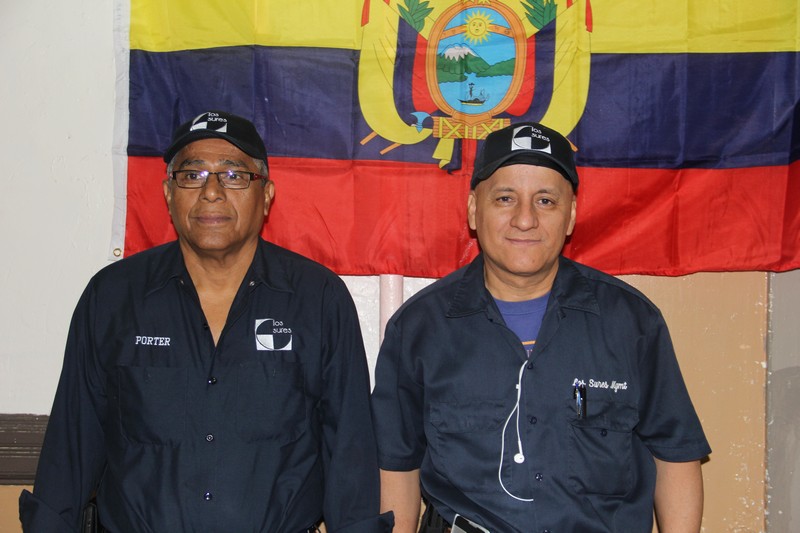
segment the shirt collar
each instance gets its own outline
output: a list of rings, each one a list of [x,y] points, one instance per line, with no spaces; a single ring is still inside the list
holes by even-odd
[[[280,248],[273,244],[259,238],[258,246],[252,263],[245,277],[244,283],[252,285],[262,283],[274,290],[292,292],[292,288],[286,268],[281,258]],[[149,294],[162,288],[174,279],[191,282],[191,280],[185,265],[178,241],[175,241],[162,245],[163,251],[154,262],[147,277],[145,294]]]
[[[588,279],[580,269],[579,264],[562,256],[559,259],[559,269],[551,293],[551,300],[556,300],[562,308],[568,308],[600,315],[600,309],[594,291],[590,285]]]
[[[489,305],[491,297],[485,286],[484,275],[484,255],[481,253],[468,265],[463,270],[463,274],[457,284],[456,290],[450,302],[449,308],[447,312],[447,317],[461,317],[480,312],[486,309]]]
[[[275,290],[286,292],[294,292],[290,279],[289,273],[283,260],[284,250],[276,245],[259,238],[259,244],[251,267],[246,276],[250,281],[257,283],[263,283],[268,287]]]
[[[559,268],[551,292],[550,305],[556,302],[563,308],[569,308],[591,313],[599,314],[599,305],[587,279],[578,268],[578,264],[560,255],[559,260]],[[491,304],[491,296],[485,286],[484,275],[484,259],[483,254],[479,254],[468,266],[464,267],[463,274],[452,297],[447,314],[448,317],[457,317],[469,315],[492,308]]]
[[[174,279],[183,280],[189,278],[183,259],[178,242],[173,241],[142,253],[151,255],[152,260],[147,263],[149,268],[145,280],[145,295],[149,295],[152,293],[161,289]]]

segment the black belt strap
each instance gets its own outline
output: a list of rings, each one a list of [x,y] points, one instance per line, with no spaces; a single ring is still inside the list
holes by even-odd
[[[419,531],[419,533],[449,533],[451,529],[451,525],[440,515],[433,505],[426,501],[426,508],[421,520]]]

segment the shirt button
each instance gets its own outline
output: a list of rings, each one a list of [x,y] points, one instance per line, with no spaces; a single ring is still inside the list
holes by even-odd
[[[535,475],[535,479],[538,481],[542,481],[544,477],[543,474],[539,473],[536,473]]]
[[[217,378],[212,376],[212,377],[209,378],[207,382],[210,385],[214,385],[218,382]]]
[[[532,370],[534,366],[533,363],[529,363],[527,366],[528,371],[529,370]]]
[[[251,287],[255,286],[255,282],[254,281],[250,281],[249,284],[250,288]]]
[[[211,442],[213,441],[215,437],[214,438],[213,434],[207,434],[205,438],[207,442]]]
[[[208,492],[206,492],[203,496],[204,500],[206,501],[210,501],[214,498],[213,497],[212,493]]]
[[[602,429],[600,433],[602,434],[600,435],[604,437],[607,436],[607,432],[608,433],[606,429]]]
[[[533,416],[530,416],[529,419],[529,423],[532,424],[536,424],[538,421],[537,417]]]

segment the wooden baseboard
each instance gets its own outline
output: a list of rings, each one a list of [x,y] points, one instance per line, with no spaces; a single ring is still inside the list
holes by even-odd
[[[29,485],[33,483],[44,434],[49,417],[42,415],[10,414],[0,414],[0,485]]]

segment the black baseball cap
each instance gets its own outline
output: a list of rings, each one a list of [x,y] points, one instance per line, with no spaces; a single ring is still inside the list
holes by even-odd
[[[575,191],[578,186],[578,177],[571,143],[562,135],[554,130],[535,122],[524,122],[514,124],[493,132],[487,136],[476,158],[470,188],[474,189],[482,181],[487,179],[500,167],[512,164],[524,164],[547,167],[559,171],[571,184]]]
[[[246,119],[229,113],[218,111],[208,111],[181,125],[175,130],[171,144],[166,150],[163,157],[165,162],[169,163],[176,154],[185,146],[195,141],[210,138],[221,138],[233,144],[246,153],[256,159],[267,161],[267,152],[262,139],[253,123]]]

